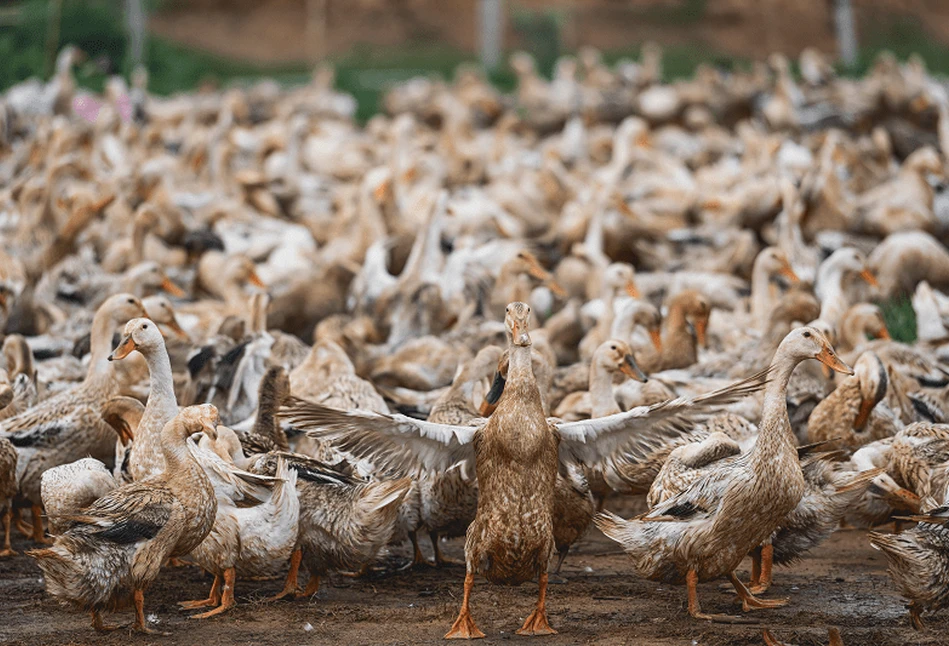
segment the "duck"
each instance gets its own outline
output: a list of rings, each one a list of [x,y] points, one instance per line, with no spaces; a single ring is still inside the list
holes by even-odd
[[[110,464],[114,456],[114,433],[99,415],[100,406],[112,396],[118,394],[119,387],[108,359],[115,327],[146,313],[141,301],[131,294],[121,293],[109,297],[98,309],[92,321],[90,362],[83,383],[64,390],[17,415],[2,421],[2,435],[18,449],[17,476],[20,493],[31,502],[33,518],[33,539],[37,542],[48,542],[43,535],[41,487],[42,473],[49,468],[70,462],[87,454]]]
[[[10,334],[5,337],[2,346],[2,352],[6,367],[5,376],[9,388],[8,395],[4,394],[4,389],[0,386],[0,401],[9,396],[9,400],[0,410],[0,421],[16,416],[36,404],[38,399],[37,382],[37,375],[32,352],[24,336],[17,334]]]
[[[505,321],[509,345],[507,377],[497,407],[485,423],[475,426],[434,424],[399,415],[386,415],[337,410],[302,401],[294,401],[282,413],[294,425],[321,439],[330,440],[357,457],[370,459],[379,468],[406,472],[443,471],[462,462],[476,472],[479,485],[478,511],[466,534],[466,572],[461,610],[446,638],[475,638],[483,635],[471,617],[470,598],[476,573],[483,574],[490,583],[516,585],[535,578],[540,582],[536,606],[519,630],[519,634],[552,634],[546,611],[547,566],[554,547],[552,514],[558,463],[594,464],[621,448],[634,455],[656,435],[676,435],[675,428],[696,412],[744,396],[761,386],[756,380],[740,382],[701,397],[677,399],[594,420],[548,424],[533,372],[529,328],[531,309],[525,302],[513,302],[506,308]]]
[[[663,321],[661,349],[663,349],[658,366],[644,365],[643,368],[648,372],[686,368],[696,363],[699,347],[705,347],[707,342],[706,333],[711,307],[707,298],[695,290],[684,290],[669,300],[667,313]]]
[[[264,577],[276,575],[289,560],[296,546],[300,507],[296,486],[297,472],[289,468],[285,459],[278,457],[273,477],[254,474],[237,468],[231,457],[233,453],[241,455],[242,451],[236,432],[221,426],[215,437],[202,437],[197,447],[189,447],[211,481],[217,500],[217,512],[211,529],[206,538],[188,554],[188,558],[215,577],[209,596],[202,600],[179,602],[182,609],[212,608],[208,611],[193,615],[192,618],[203,619],[220,615],[237,605],[234,594],[237,576]],[[215,451],[219,446],[227,447],[225,451]]]
[[[854,450],[866,444],[895,435],[902,426],[902,422],[884,401],[888,385],[887,369],[873,352],[863,352],[853,365],[854,375],[848,377],[839,383],[832,393],[819,402],[807,419],[807,433],[809,442],[831,442],[832,446]]]
[[[202,541],[211,529],[217,506],[211,482],[187,448],[186,439],[199,431],[215,436],[218,418],[216,409],[208,404],[185,408],[164,426],[161,439],[165,469],[157,476],[117,488],[69,518],[69,525],[50,547],[28,552],[43,572],[48,594],[91,611],[93,628],[98,632],[115,629],[103,622],[102,611],[131,596],[135,607],[134,631],[150,634],[156,632],[147,625],[144,609],[144,591],[157,577],[166,558],[186,555]]]
[[[135,439],[127,456],[128,471],[132,478],[137,481],[156,476],[164,470],[164,452],[161,445],[161,434],[165,424],[179,413],[170,361],[162,333],[154,322],[146,318],[134,318],[126,323],[120,343],[108,357],[109,361],[121,361],[136,351],[146,360],[149,373],[149,395],[143,414],[135,430]]]
[[[628,343],[619,339],[608,339],[598,347],[591,360],[589,371],[589,391],[572,393],[562,400],[554,412],[554,416],[560,419],[573,420],[589,417],[603,417],[621,412],[614,393],[614,382],[617,375],[645,383],[648,379],[639,368],[634,359],[632,349]]]
[[[838,332],[838,346],[841,356],[849,358],[859,352],[861,347],[873,339],[890,340],[891,338],[882,313],[879,306],[869,303],[857,303],[846,310],[840,321]]]
[[[887,561],[889,576],[900,589],[902,595],[910,601],[908,605],[911,623],[916,630],[924,630],[923,612],[933,612],[949,606],[949,515],[949,506],[944,505],[907,517],[918,524],[913,529],[896,534],[869,533],[870,545],[884,554]]]
[[[683,491],[639,517],[627,521],[610,512],[601,512],[593,521],[605,535],[620,544],[629,556],[636,573],[651,580],[684,583],[688,586],[689,614],[695,618],[716,621],[734,621],[733,617],[703,613],[698,598],[697,583],[727,574],[743,603],[744,609],[777,607],[786,604],[786,600],[761,600],[754,596],[733,572],[746,554],[766,541],[800,502],[806,490],[806,482],[797,456],[796,443],[787,414],[786,389],[796,365],[807,359],[815,359],[835,370],[852,374],[851,369],[839,359],[830,344],[817,329],[805,326],[794,330],[785,337],[775,354],[769,371],[757,441],[749,452],[720,462]]]
[[[13,519],[13,503],[18,490],[16,478],[17,454],[16,448],[7,438],[0,438],[0,500],[3,504],[4,545],[0,553],[0,558],[5,558],[17,555],[11,544],[11,526]]]
[[[940,498],[946,490],[946,486],[949,481],[949,470],[941,467],[949,461],[949,425],[924,422],[916,422],[905,427],[895,434],[889,452],[889,462],[887,471],[895,481],[922,499],[929,497]]]

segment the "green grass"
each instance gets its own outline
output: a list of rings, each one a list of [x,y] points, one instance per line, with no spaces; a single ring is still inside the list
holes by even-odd
[[[916,316],[910,296],[902,295],[886,301],[878,303],[882,311],[886,327],[893,339],[906,343],[915,343],[917,336]]]

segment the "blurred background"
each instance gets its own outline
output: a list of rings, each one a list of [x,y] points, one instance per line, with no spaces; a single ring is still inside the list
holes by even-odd
[[[161,94],[195,89],[203,84],[242,83],[266,75],[288,83],[305,81],[315,63],[326,60],[335,64],[337,88],[355,95],[360,104],[358,116],[365,120],[378,110],[381,93],[392,83],[420,75],[437,74],[447,77],[461,61],[483,61],[496,85],[509,90],[515,80],[506,63],[509,52],[525,49],[535,56],[539,70],[549,76],[558,56],[588,45],[600,49],[608,63],[623,57],[637,58],[642,44],[653,40],[664,48],[663,72],[668,79],[686,76],[703,60],[729,69],[778,51],[794,57],[809,46],[834,56],[842,73],[861,74],[880,50],[890,49],[901,59],[917,51],[933,73],[949,73],[949,0],[24,0],[0,0],[0,89],[33,76],[49,76],[59,47],[73,43],[90,55],[76,75],[80,84],[98,91],[109,74],[127,74],[138,60],[149,68],[149,90]]]

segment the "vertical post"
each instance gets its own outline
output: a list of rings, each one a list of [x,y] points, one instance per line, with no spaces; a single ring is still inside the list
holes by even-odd
[[[52,75],[58,50],[62,9],[62,0],[50,0],[46,40],[45,64],[47,76]]]
[[[146,21],[146,16],[142,0],[126,0],[126,19],[129,41],[130,69],[134,69],[143,63],[145,43]]]
[[[310,59],[310,63],[314,65],[324,59],[328,53],[327,33],[328,7],[329,0],[306,0],[306,29],[307,51]]]
[[[851,0],[835,0],[834,4],[835,16],[835,24],[840,58],[846,66],[853,67],[857,62],[857,41],[854,18]]]
[[[481,61],[486,70],[493,70],[501,63],[504,27],[504,0],[480,0],[480,13]]]

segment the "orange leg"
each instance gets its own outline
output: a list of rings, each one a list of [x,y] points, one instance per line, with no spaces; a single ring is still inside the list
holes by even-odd
[[[764,600],[756,598],[733,572],[729,574],[729,578],[743,604],[744,611],[747,612],[753,609],[764,609],[782,607],[788,603],[787,599]]]
[[[236,605],[234,594],[234,589],[236,578],[236,571],[233,567],[224,571],[223,579],[224,581],[220,605],[210,611],[191,616],[192,619],[203,619],[215,616],[223,613]]]
[[[700,619],[723,623],[753,623],[746,618],[720,614],[709,614],[702,612],[697,593],[698,575],[696,571],[690,570],[687,575],[686,580],[688,591],[688,610],[690,615],[696,619]]]
[[[558,560],[555,568],[553,572],[556,576],[559,574],[566,557],[569,551],[569,546],[559,552]]]
[[[761,546],[757,546],[751,553],[752,561],[752,567],[750,584],[754,586],[759,584],[761,576],[761,561],[762,555],[761,550]]]
[[[548,579],[548,575],[546,571],[539,576],[539,591],[538,600],[534,611],[525,621],[523,625],[516,633],[520,635],[543,635],[556,634],[557,631],[550,627],[546,613],[546,594]]]
[[[216,574],[214,579],[208,598],[201,600],[179,602],[178,605],[184,609],[194,609],[208,607],[217,607],[221,602],[221,577]]]
[[[769,542],[759,548],[758,558],[759,564],[758,578],[755,578],[753,573],[750,590],[752,594],[762,594],[770,588],[773,580],[773,558],[774,552],[773,545]]]
[[[923,631],[925,628],[921,616],[921,608],[914,603],[910,603],[909,608],[911,622],[914,628],[919,631]]]
[[[464,565],[464,562],[444,556],[441,550],[439,542],[439,536],[438,532],[432,531],[429,536],[433,546],[436,567],[461,565]]]
[[[413,559],[408,567],[429,566],[429,567],[433,565],[425,557],[420,548],[417,533],[416,531],[409,531],[409,538],[413,547]]]
[[[144,597],[143,590],[135,589],[133,595],[136,617],[133,627],[134,631],[146,634],[156,634],[156,631],[148,627],[145,619],[144,610]]]
[[[298,594],[297,596],[311,597],[318,592],[320,584],[320,577],[315,575],[311,574],[309,578],[305,589],[302,594]]]
[[[40,505],[33,505],[31,509],[32,511],[33,528],[32,537],[33,541],[42,544],[52,544],[53,541],[47,538],[44,533],[44,529],[42,517],[43,510]]]
[[[21,516],[20,509],[18,508],[14,508],[14,519],[17,530],[27,537],[32,537],[33,531],[32,526],[26,523]]]
[[[268,601],[276,601],[289,596],[299,597],[301,593],[298,582],[298,574],[302,559],[302,549],[297,549],[292,553],[290,561],[290,567],[283,590],[275,596],[268,599]]]
[[[464,585],[464,591],[462,605],[458,616],[450,630],[445,636],[446,639],[472,639],[485,637],[484,633],[477,628],[473,619],[470,613],[470,596],[473,586],[474,576],[472,572],[468,571],[465,578]]]
[[[11,527],[13,512],[12,507],[12,503],[9,503],[3,517],[4,535],[4,549],[0,553],[0,557],[8,557],[16,555],[16,552],[12,549],[11,542]]]
[[[94,610],[91,612],[92,620],[92,626],[95,631],[101,633],[114,631],[119,628],[119,626],[107,624],[104,623],[99,610]]]
[[[349,578],[359,578],[364,576],[369,573],[370,565],[368,562],[363,564],[358,571],[352,572],[340,572],[339,575]]]

